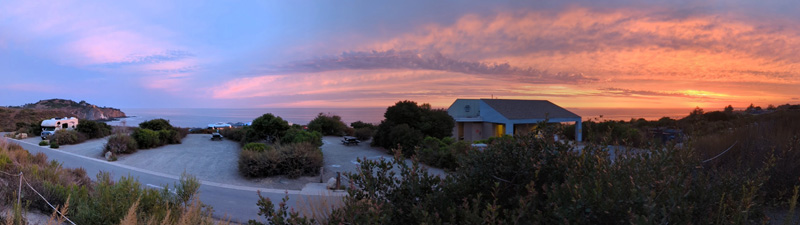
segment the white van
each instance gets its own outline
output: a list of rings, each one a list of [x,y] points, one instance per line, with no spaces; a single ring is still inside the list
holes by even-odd
[[[42,129],[41,137],[44,141],[48,136],[55,134],[54,133],[58,130],[64,129],[71,130],[75,129],[78,124],[79,120],[74,117],[66,117],[62,118],[54,118],[42,121],[41,125]]]

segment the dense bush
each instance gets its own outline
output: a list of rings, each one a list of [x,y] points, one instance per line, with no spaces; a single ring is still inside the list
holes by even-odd
[[[770,163],[770,157],[776,157],[772,163],[775,169],[769,171],[769,178],[764,184],[764,189],[767,197],[783,202],[792,196],[792,187],[800,184],[800,156],[800,113],[783,111],[757,116],[751,123],[712,134],[696,137],[694,143],[695,152],[701,159],[710,159],[720,154],[720,156],[704,164],[704,167],[714,168],[726,171],[753,170],[764,167],[766,163]]]
[[[25,122],[17,122],[15,125],[16,129],[14,130],[20,133],[26,133],[30,136],[40,136],[41,134],[41,121],[37,122],[39,123],[34,122],[29,124]]]
[[[287,122],[281,118],[268,113],[263,115],[259,117],[254,120],[251,126],[245,128],[245,133],[244,137],[241,142],[243,143],[258,142],[268,141],[269,142],[273,142],[279,139],[284,136],[286,132],[290,127]]]
[[[139,128],[146,129],[155,130],[153,131],[172,129],[173,127],[169,122],[168,120],[162,119],[152,119],[154,120],[149,120],[141,123],[139,124]]]
[[[112,131],[112,127],[106,123],[89,120],[80,120],[76,128],[77,131],[82,133],[86,135],[88,139],[101,138],[110,135]]]
[[[223,129],[219,131],[221,135],[222,135],[226,138],[233,141],[240,142],[244,139],[246,131],[247,128],[231,128],[229,129]]]
[[[293,143],[277,146],[276,148],[261,152],[253,151],[241,151],[238,163],[239,172],[246,177],[265,177],[279,175],[286,175],[291,178],[296,178],[305,175],[316,175],[323,164],[323,158],[321,150],[317,147],[309,143]]]
[[[138,148],[136,140],[132,137],[126,134],[117,134],[110,137],[104,147],[103,153],[107,152],[111,152],[116,155],[121,154],[127,154],[134,153]]]
[[[430,136],[441,139],[442,138],[451,136],[455,122],[445,109],[434,109],[428,104],[417,105],[417,103],[412,101],[399,101],[394,106],[388,107],[384,115],[385,118],[378,127],[372,142],[372,146],[379,146],[391,151],[399,146],[401,146],[406,156],[410,156],[413,152],[408,150],[420,145],[424,137]]]
[[[293,129],[289,129],[281,140],[281,143],[285,144],[292,143],[310,143],[317,147],[322,146],[322,134],[316,130],[311,132],[299,129],[291,128]]]
[[[374,124],[362,122],[363,121],[357,121],[352,123],[351,122],[351,126],[354,130],[353,135],[354,136],[359,139],[359,140],[364,141],[371,139],[375,132],[377,128]]]
[[[309,122],[308,129],[312,131],[317,131],[325,135],[331,135],[342,136],[347,134],[347,126],[341,121],[341,117],[337,115],[319,113],[316,118]]]
[[[183,139],[188,135],[189,131],[185,128],[180,128],[172,127],[167,120],[161,119],[156,119],[154,120],[146,121],[140,124],[140,128],[135,128],[131,136],[136,140],[137,146],[140,149],[146,149],[153,148],[169,144],[181,144]],[[153,130],[148,128],[162,128],[158,130]]]
[[[424,139],[422,144],[419,149],[418,156],[419,161],[425,163],[430,166],[448,170],[455,170],[458,166],[458,162],[459,158],[464,157],[471,148],[471,145],[467,142],[462,141],[456,142],[451,138],[447,137],[440,140],[432,137],[428,137]]]
[[[395,146],[391,148],[389,148],[389,152],[392,153],[396,150],[401,149],[404,156],[409,157],[413,155],[416,147],[419,146],[424,138],[424,134],[420,131],[416,129],[411,128],[408,124],[401,124],[393,127],[392,125],[387,138],[391,139]],[[377,137],[375,141],[378,141]]]
[[[55,132],[55,134],[49,137],[51,143],[56,143],[60,145],[69,145],[82,143],[86,140],[86,136],[82,133],[78,132],[74,130],[67,130],[63,129]]]
[[[376,127],[375,125],[371,123],[367,123],[362,121],[351,122],[350,126],[355,129],[364,128],[368,128],[375,129]]]
[[[54,142],[53,142],[51,143],[50,144],[50,148],[58,149],[60,147],[58,143]]]
[[[40,153],[33,156],[18,145],[6,143],[0,139],[0,168],[4,172],[0,174],[0,179],[7,180],[17,180],[9,174],[23,173],[27,183],[47,200],[55,206],[64,206],[69,198],[69,204],[67,216],[77,224],[118,224],[131,209],[139,215],[138,221],[142,224],[201,224],[194,222],[187,222],[187,208],[197,192],[200,183],[195,177],[185,174],[181,176],[180,181],[169,187],[162,189],[154,189],[145,187],[131,176],[123,177],[117,181],[112,180],[110,174],[102,172],[98,174],[96,182],[92,182],[83,168],[71,169],[63,168],[60,163],[53,161],[48,161],[46,155]],[[7,182],[7,188],[0,188],[0,196],[4,205],[14,205],[17,201],[17,189],[22,191],[22,202],[31,208],[49,214],[52,210],[49,205],[45,202],[24,183],[25,187],[20,190],[17,182]],[[208,213],[201,213],[194,216],[208,217]],[[194,203],[201,203],[195,199]]]
[[[41,146],[45,146],[49,145],[49,142],[47,140],[43,140],[39,142],[38,145]]]
[[[131,135],[136,142],[139,149],[146,149],[158,147],[163,145],[160,138],[159,132],[148,129],[135,129]]]
[[[619,149],[613,161],[605,147],[589,144],[579,152],[568,145],[553,141],[552,134],[544,134],[546,138],[538,138],[533,135],[497,140],[483,151],[469,151],[456,171],[444,177],[430,175],[413,160],[411,166],[398,157],[391,161],[360,161],[358,172],[347,174],[352,186],[343,207],[334,210],[328,222],[334,224],[534,224],[657,224],[666,221],[677,224],[736,224],[759,223],[767,219],[761,211],[765,204],[760,197],[761,183],[768,177],[766,168],[732,173],[699,166],[701,162],[692,152],[691,148],[659,148],[630,151]],[[442,146],[429,138],[426,144]]]
[[[375,132],[374,128],[367,127],[363,127],[361,128],[356,128],[354,132],[354,136],[359,140],[364,141],[371,139],[373,135]]]
[[[263,143],[247,143],[243,148],[243,150],[247,151],[262,152],[269,150],[273,150],[274,148]]]
[[[166,130],[159,130],[158,132],[159,138],[162,144],[166,145],[167,144],[180,144],[182,138],[177,130],[173,129],[168,129]]]

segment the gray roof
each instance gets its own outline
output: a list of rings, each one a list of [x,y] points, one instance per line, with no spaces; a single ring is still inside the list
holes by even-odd
[[[513,120],[521,119],[568,118],[579,118],[580,116],[565,109],[546,100],[517,100],[495,99],[481,99],[481,100],[508,119]]]

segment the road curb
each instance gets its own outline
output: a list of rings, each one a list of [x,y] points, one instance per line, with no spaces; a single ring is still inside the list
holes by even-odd
[[[323,184],[322,189],[318,187],[320,185],[313,185],[316,183],[308,183],[300,190],[276,189],[234,185],[210,181],[200,180],[200,184],[221,188],[231,189],[245,191],[250,191],[254,192],[259,191],[266,193],[289,194],[295,195],[318,196],[344,196],[348,194],[345,192],[336,192],[325,189]],[[46,147],[40,146],[30,143],[14,139],[3,137],[7,140],[11,140],[15,143],[22,145],[28,145],[56,153],[69,155],[89,160],[135,171],[165,178],[173,179],[177,181],[180,179],[180,176],[173,175],[139,168],[126,165],[118,164],[94,158],[68,152],[56,150]]]

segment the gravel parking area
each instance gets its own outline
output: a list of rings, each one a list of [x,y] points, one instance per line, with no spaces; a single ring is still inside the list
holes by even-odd
[[[362,142],[358,145],[352,145],[348,146],[341,143],[341,137],[327,136],[323,138],[323,144],[322,149],[324,156],[324,176],[326,180],[331,177],[335,177],[337,172],[355,172],[357,167],[359,166],[357,159],[377,160],[384,158],[387,160],[392,160],[393,156],[388,154],[385,150],[378,148],[370,147],[371,141]],[[423,164],[422,166],[427,167],[429,173],[442,176],[446,173],[442,170],[437,168],[432,168]],[[406,163],[410,164],[411,162],[407,158]]]
[[[319,176],[305,177],[290,179],[284,176],[255,179],[246,179],[238,173],[238,160],[240,147],[238,143],[226,139],[222,141],[211,141],[209,134],[189,134],[180,144],[164,146],[152,149],[144,149],[132,154],[120,156],[116,163],[173,175],[179,175],[185,172],[192,174],[203,180],[242,186],[297,190],[301,190],[307,183],[317,183],[321,180]],[[336,176],[336,172],[354,172],[358,166],[357,159],[379,160],[381,158],[391,159],[393,157],[381,149],[370,147],[370,140],[357,145],[347,147],[340,142],[341,137],[329,136],[323,138],[324,169],[323,182],[327,182],[329,178]],[[90,140],[76,145],[62,145],[58,150],[94,158],[103,159],[102,150],[108,138]],[[22,140],[36,145],[41,139],[37,137]],[[429,168],[429,172],[433,174],[445,174],[441,169]],[[409,164],[411,160],[406,160]]]

